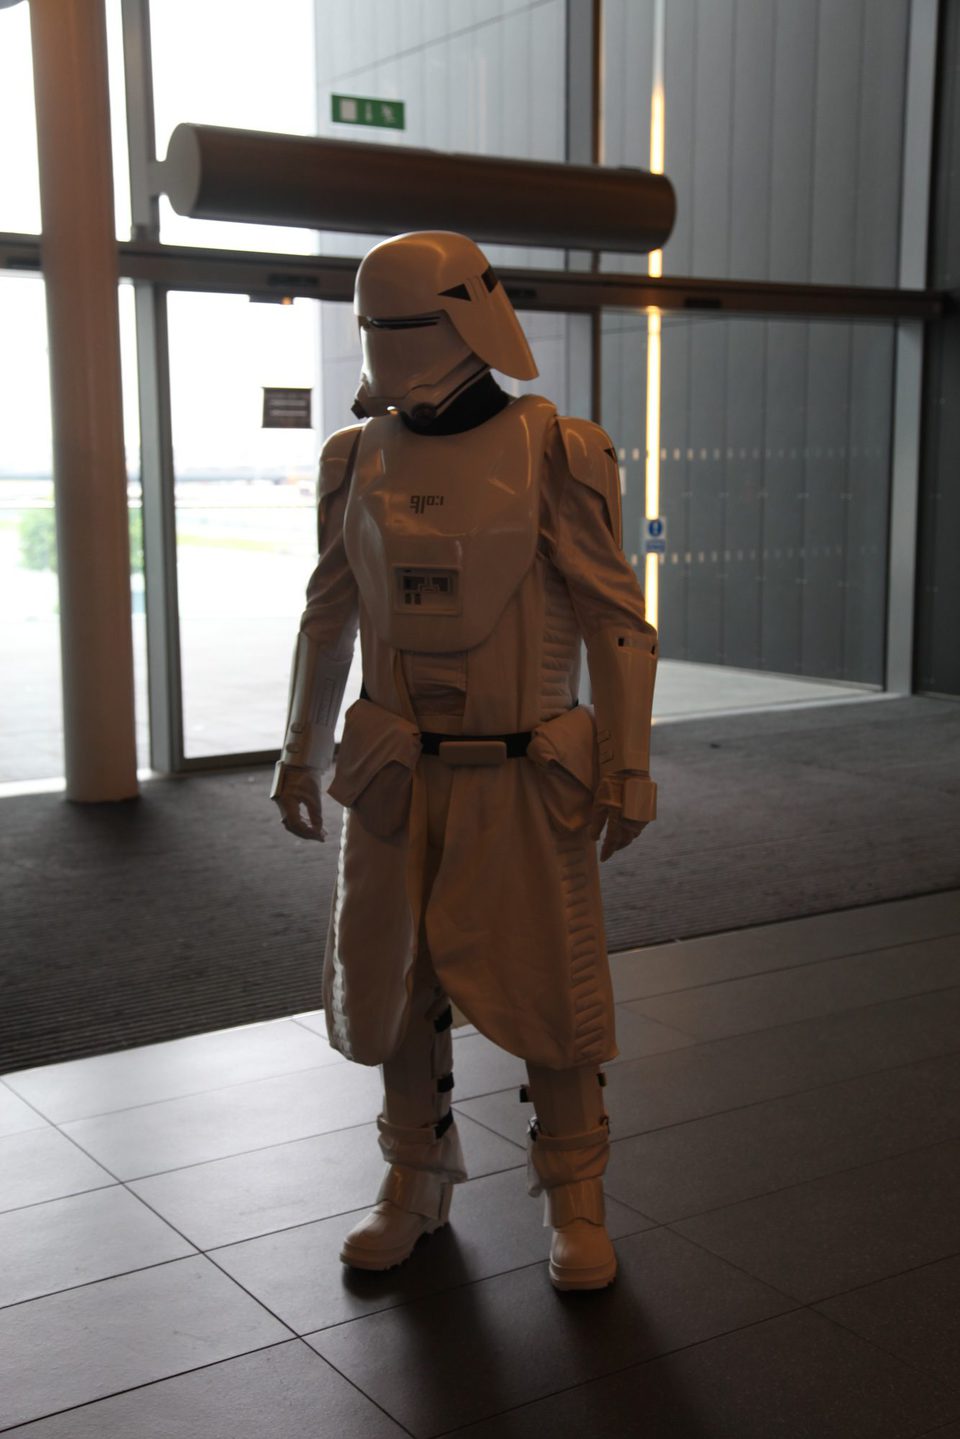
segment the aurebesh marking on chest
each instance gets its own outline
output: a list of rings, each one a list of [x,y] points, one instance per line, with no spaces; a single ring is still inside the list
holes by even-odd
[[[416,515],[422,515],[428,507],[444,506],[445,498],[444,494],[415,494],[410,497],[409,505]]]

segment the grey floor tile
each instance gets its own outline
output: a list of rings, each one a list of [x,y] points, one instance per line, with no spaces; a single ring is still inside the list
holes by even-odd
[[[131,1182],[131,1188],[201,1249],[225,1245],[366,1206],[373,1202],[385,1168],[378,1148],[376,1126],[371,1124],[257,1151]],[[475,1176],[524,1164],[524,1151],[466,1119],[459,1126],[469,1170]]]
[[[322,1065],[342,1062],[322,1037],[287,1019],[150,1045],[101,1056],[19,1071],[5,1076],[5,1082],[56,1124]]]
[[[808,1311],[799,1311],[705,1342],[458,1431],[457,1439],[589,1439],[774,1439],[920,1439],[934,1423],[952,1414],[956,1398],[915,1370],[901,1364]],[[939,1439],[951,1439],[956,1429],[938,1430]]]
[[[960,1252],[960,1144],[951,1142],[826,1177],[682,1221],[673,1226],[679,1232],[803,1302],[811,1303]]]
[[[380,1071],[365,1066],[337,1064],[243,1084],[109,1114],[64,1125],[63,1130],[120,1178],[127,1180],[356,1125],[375,1119],[381,1105]]]
[[[905,998],[766,1030],[753,1032],[607,1065],[607,1102],[614,1138],[622,1138],[878,1070],[960,1050],[960,988]],[[519,1104],[516,1090],[457,1102],[461,1111],[507,1138],[520,1141],[533,1108]]]
[[[617,1138],[701,1117],[707,1114],[960,1050],[960,988],[915,996],[701,1044],[681,1053],[665,1054],[613,1066],[608,1071],[607,1100]]]
[[[455,1192],[450,1226],[422,1241],[407,1264],[381,1275],[344,1269],[338,1258],[343,1236],[364,1211],[320,1221],[212,1252],[212,1258],[300,1335],[418,1298],[544,1260],[549,1250],[549,1231],[542,1226],[542,1202],[527,1196],[524,1171],[513,1170],[469,1181]],[[643,1216],[613,1201],[608,1204],[608,1229],[615,1239],[651,1226]]]
[[[63,1409],[290,1338],[288,1331],[205,1258],[197,1256],[111,1279],[0,1311],[0,1425],[13,1426]]]
[[[0,1272],[0,1307],[185,1256],[195,1252],[192,1246],[121,1186],[113,1186],[0,1214],[0,1252],[4,1257]]]
[[[265,1439],[403,1439],[404,1432],[302,1341],[291,1341],[132,1390],[11,1431],[28,1439]]]
[[[696,1042],[690,1036],[651,1019],[624,1005],[618,1005],[616,1011],[616,1032],[619,1056],[610,1063],[618,1064],[645,1056],[666,1052],[689,1046]]]
[[[510,1088],[515,1091],[525,1081],[526,1073],[523,1061],[505,1051],[480,1034],[475,1034],[461,1039],[454,1048],[454,1095],[457,1099],[475,1096]]]
[[[763,972],[824,961],[865,951],[950,935],[960,936],[960,890],[869,906],[618,953],[610,956],[616,1000],[630,1000]]]
[[[551,1289],[545,1265],[536,1265],[321,1331],[308,1339],[332,1364],[416,1436],[433,1435],[538,1398],[640,1360],[782,1312],[790,1302],[690,1245],[679,1246],[667,1231],[652,1230],[617,1241],[621,1272],[613,1288],[595,1294],[559,1295]]]
[[[823,1313],[873,1343],[921,1369],[934,1374],[947,1385],[960,1389],[960,1256],[954,1256],[828,1300],[818,1306]]]
[[[44,1126],[48,1122],[0,1081],[0,1137]]]
[[[766,1028],[927,991],[956,987],[960,973],[960,939],[955,935],[777,971],[633,1001],[629,1007],[704,1041]]]
[[[115,1178],[78,1149],[76,1145],[52,1128],[26,1130],[0,1139],[0,1212],[114,1184]]]
[[[327,1033],[325,1015],[322,1009],[300,1013],[292,1017],[294,1021],[316,1033],[326,1037]]]
[[[757,1103],[614,1142],[607,1182],[609,1193],[664,1223],[904,1151],[960,1137],[960,1055],[951,1055],[892,1070],[880,1071],[802,1093]]]
[[[525,1145],[528,1124],[534,1113],[532,1104],[519,1102],[519,1088],[512,1088],[473,1099],[463,1100],[455,1097],[455,1108],[460,1115],[468,1117],[509,1141],[519,1145]]]

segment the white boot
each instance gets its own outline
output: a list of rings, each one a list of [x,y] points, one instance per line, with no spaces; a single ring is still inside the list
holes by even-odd
[[[550,1253],[549,1272],[552,1283],[559,1290],[589,1290],[605,1288],[614,1281],[617,1270],[616,1254],[605,1227],[603,1186],[599,1178],[557,1186],[545,1192],[545,1222],[554,1228]]]
[[[558,1290],[598,1290],[612,1283],[617,1273],[617,1257],[605,1227],[605,1211],[602,1178],[609,1156],[609,1127],[602,1100],[602,1078],[586,1067],[564,1071],[552,1071],[528,1064],[529,1092],[539,1117],[531,1122],[528,1143],[528,1189],[533,1196],[544,1194],[544,1225],[553,1228],[548,1274]]]
[[[392,1165],[382,1183],[376,1206],[346,1236],[340,1255],[341,1261],[351,1267],[369,1270],[385,1270],[393,1268],[407,1259],[422,1236],[436,1231],[448,1222],[453,1185],[443,1175]]]
[[[339,1257],[349,1266],[371,1270],[390,1269],[408,1259],[420,1237],[434,1232],[448,1222],[453,1186],[467,1177],[453,1113],[448,1108],[435,1124],[403,1127],[380,1116],[378,1122],[380,1149],[389,1166],[372,1211],[347,1234]],[[448,1085],[440,1093],[448,1107],[450,1090]]]

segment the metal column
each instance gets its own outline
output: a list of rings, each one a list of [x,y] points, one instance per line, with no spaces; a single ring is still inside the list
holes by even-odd
[[[159,772],[175,772],[183,768],[183,735],[174,484],[167,327],[166,287],[153,280],[135,280],[135,293],[144,532],[144,556],[151,766]],[[155,136],[149,13],[149,0],[122,0],[125,84],[134,240],[150,245],[159,243],[159,208],[153,176],[155,160]]]

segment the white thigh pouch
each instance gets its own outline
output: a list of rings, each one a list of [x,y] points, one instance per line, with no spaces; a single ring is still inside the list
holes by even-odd
[[[389,838],[404,826],[408,817],[414,772],[420,756],[420,742],[417,728],[412,722],[364,699],[359,699],[347,711],[333,779],[327,790],[332,798],[353,812],[366,830],[382,838]]]
[[[483,424],[463,434],[423,436],[409,430],[396,414],[373,419],[365,426],[359,447],[344,524],[345,549],[365,606],[379,638],[396,650],[447,654],[471,649],[486,639],[534,561],[538,537],[540,472],[547,428],[556,411],[551,403],[539,397],[526,395]]]

